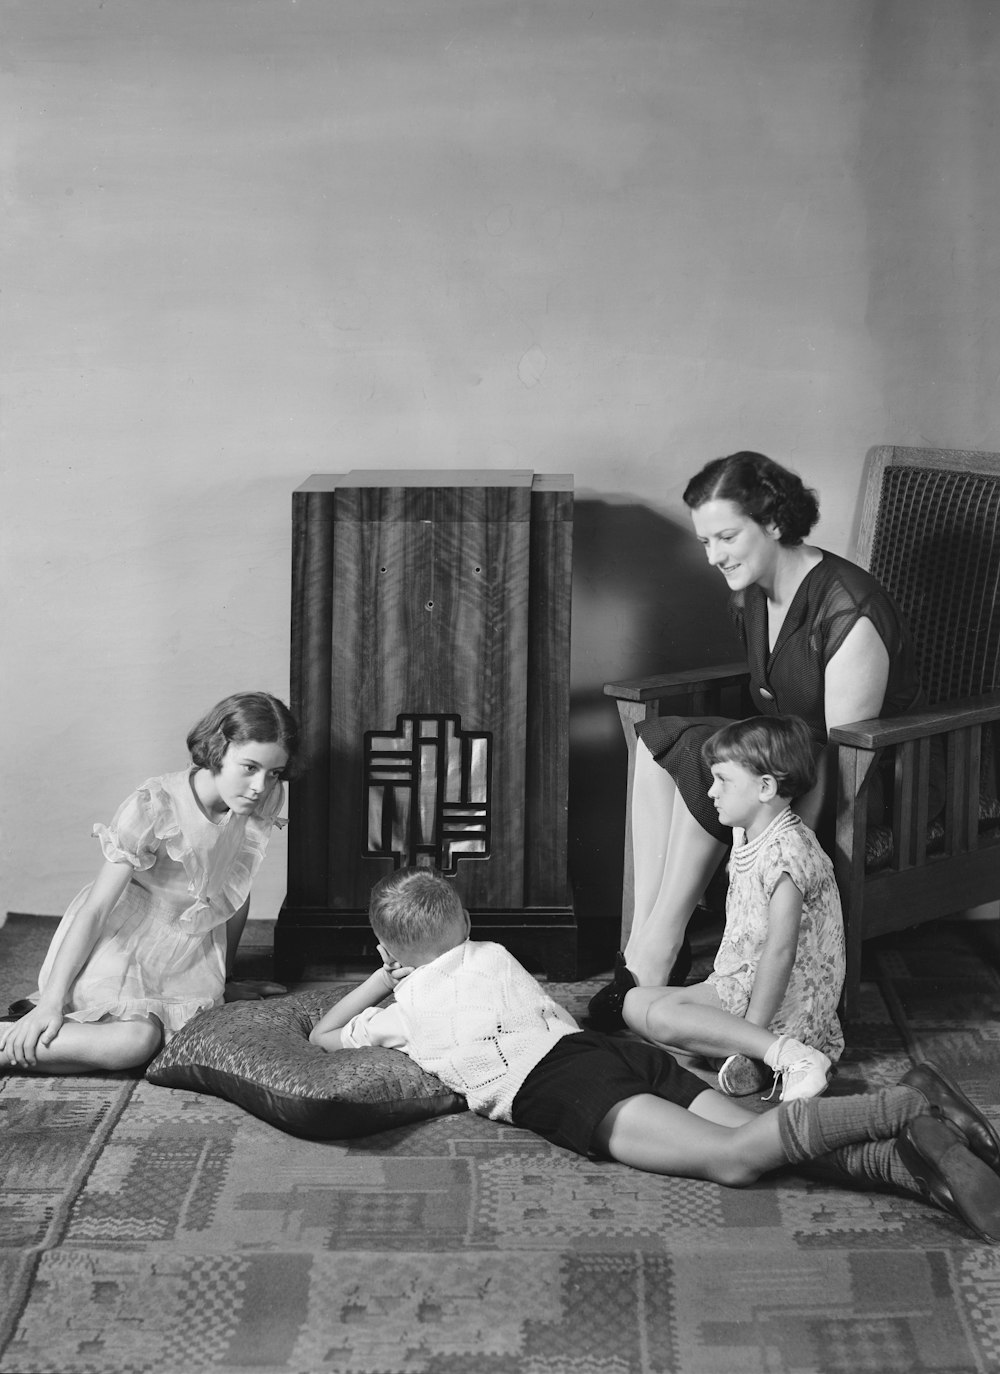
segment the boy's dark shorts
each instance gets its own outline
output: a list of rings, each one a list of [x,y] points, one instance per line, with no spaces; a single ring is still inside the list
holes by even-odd
[[[515,1097],[511,1108],[513,1125],[535,1132],[553,1143],[583,1155],[593,1155],[592,1141],[597,1127],[612,1108],[625,1099],[642,1094],[653,1094],[686,1109],[710,1085],[678,1064],[670,1053],[645,1041],[590,1031],[582,1031],[562,1037],[541,1061],[531,1070]]]

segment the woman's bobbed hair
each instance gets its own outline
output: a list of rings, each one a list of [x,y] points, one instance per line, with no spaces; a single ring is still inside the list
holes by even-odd
[[[759,777],[770,774],[775,780],[779,796],[792,799],[805,795],[816,782],[815,746],[812,736],[805,722],[799,716],[778,716],[755,717],[727,724],[705,741],[701,751],[703,760],[708,767],[721,762],[734,762]]]
[[[696,509],[711,500],[729,500],[739,507],[744,514],[762,526],[774,525],[779,532],[779,543],[789,546],[800,544],[819,519],[819,503],[815,491],[806,487],[797,475],[764,455],[750,451],[740,451],[711,461],[689,482],[683,493],[683,500],[690,509]]]
[[[289,755],[284,776],[290,776],[299,745],[299,730],[296,720],[283,702],[266,692],[246,692],[231,695],[219,702],[192,728],[187,737],[187,746],[194,764],[216,774],[221,767],[223,758],[230,744],[243,744],[250,741],[277,744]]]

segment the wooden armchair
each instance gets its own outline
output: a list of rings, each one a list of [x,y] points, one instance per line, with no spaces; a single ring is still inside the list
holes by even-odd
[[[862,941],[1000,898],[1000,805],[997,801],[992,726],[1000,720],[1000,518],[1000,454],[880,447],[869,450],[856,561],[871,571],[900,604],[914,637],[919,671],[930,708],[925,713],[892,720],[867,720],[833,730],[829,738],[838,748],[838,786],[834,864],[843,907],[847,947],[847,972],[841,1010],[847,1021],[857,1016]],[[745,716],[752,713],[744,664],[605,685],[604,692],[616,699],[629,751],[628,795],[631,800],[636,721],[662,714]],[[866,828],[866,795],[875,764],[888,748],[894,751],[891,823],[876,830]],[[932,737],[943,739],[947,762],[947,793],[944,813],[928,825],[926,791]],[[633,912],[631,817],[627,807],[622,944],[627,939]]]

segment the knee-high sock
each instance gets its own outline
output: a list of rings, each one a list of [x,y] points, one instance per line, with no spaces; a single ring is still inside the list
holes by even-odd
[[[925,1097],[916,1089],[904,1085],[882,1089],[874,1093],[836,1098],[820,1097],[794,1100],[779,1106],[779,1128],[782,1145],[790,1164],[800,1164],[827,1154],[842,1147],[862,1142],[890,1139],[896,1136],[910,1120],[928,1110]]]
[[[803,1164],[800,1169],[808,1176],[849,1184],[855,1188],[878,1191],[899,1191],[921,1198],[925,1195],[897,1153],[895,1139],[879,1139],[844,1146]]]

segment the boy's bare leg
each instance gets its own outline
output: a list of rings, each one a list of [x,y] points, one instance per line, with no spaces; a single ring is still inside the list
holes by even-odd
[[[597,1144],[618,1161],[651,1171],[731,1182],[731,1157],[735,1154],[745,1167],[743,1182],[752,1181],[762,1173],[786,1164],[800,1165],[861,1142],[896,1138],[913,1119],[930,1112],[930,1105],[919,1089],[899,1084],[870,1093],[831,1099],[804,1099],[782,1104],[776,1109],[756,1115],[714,1089],[705,1088],[686,1109],[648,1092],[628,1098],[614,1106],[598,1127]],[[727,1177],[719,1177],[720,1165]]]
[[[1000,1175],[970,1149],[965,1135],[944,1117],[929,1115],[930,1102],[919,1089],[901,1085],[857,1098],[797,1100],[756,1117],[710,1089],[696,1097],[688,1111],[648,1093],[626,1099],[609,1112],[595,1132],[594,1145],[620,1162],[649,1172],[706,1179],[731,1187],[754,1183],[761,1175],[786,1165],[801,1166],[859,1188],[900,1191],[938,1205],[990,1243],[1000,1244]]]
[[[729,1186],[743,1186],[757,1180],[762,1174],[788,1164],[779,1129],[777,1111],[756,1115],[708,1088],[687,1109],[651,1094],[636,1095],[619,1103],[604,1117],[595,1134],[594,1146],[617,1161],[645,1171],[675,1176],[705,1179]]]

